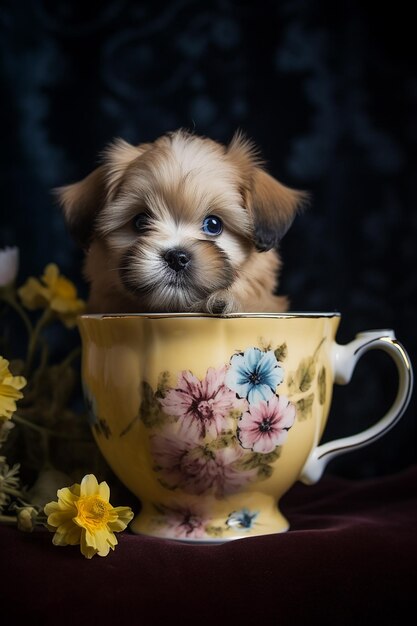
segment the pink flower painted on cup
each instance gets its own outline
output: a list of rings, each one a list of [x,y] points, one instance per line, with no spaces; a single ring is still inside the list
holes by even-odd
[[[160,473],[162,483],[171,489],[179,488],[189,494],[198,495],[209,492],[220,498],[239,491],[241,487],[256,478],[256,469],[243,469],[239,464],[245,453],[241,448],[235,445],[213,450],[205,446],[196,444],[190,439],[179,437],[169,437],[162,435],[153,435],[151,442],[151,452],[157,464],[157,469]]]
[[[169,390],[164,398],[160,400],[161,407],[168,415],[176,417],[181,421],[181,430],[193,436],[203,437],[207,435],[215,437],[228,427],[227,417],[232,410],[237,410],[243,413],[247,408],[247,401],[236,398],[236,393],[225,385],[225,377],[228,369],[224,366],[217,369],[209,367],[205,378],[201,381],[189,371],[182,371],[178,378],[177,388]]]
[[[288,431],[294,424],[296,413],[296,409],[294,404],[290,403],[287,397],[275,395],[267,401],[263,400],[255,405],[251,405],[250,410],[243,414],[239,422],[237,433],[238,438],[242,448],[249,449],[255,452],[266,454],[271,452],[278,446],[283,444],[286,440],[288,435]]]
[[[189,508],[177,506],[169,507],[164,506],[160,508],[165,517],[163,536],[168,528],[171,531],[174,538],[183,539],[201,539],[205,537],[205,527],[210,520],[199,511]]]

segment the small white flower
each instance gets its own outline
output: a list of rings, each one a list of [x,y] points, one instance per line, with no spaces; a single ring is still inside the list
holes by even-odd
[[[16,247],[6,247],[0,251],[0,287],[5,287],[13,283],[16,279],[18,270],[19,262],[19,249]]]

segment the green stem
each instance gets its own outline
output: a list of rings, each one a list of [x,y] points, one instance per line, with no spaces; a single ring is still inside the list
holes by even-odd
[[[50,322],[53,316],[52,312],[48,309],[45,309],[42,315],[39,319],[34,328],[29,341],[27,355],[26,359],[25,372],[26,376],[30,373],[37,346],[39,339],[40,333],[45,326]]]
[[[71,440],[76,441],[89,441],[80,437],[67,435],[61,433],[57,433],[50,429],[39,425],[32,422],[26,419],[19,414],[15,413],[13,416],[12,420],[17,423],[21,425],[32,429],[40,433],[55,437],[55,438]]]
[[[9,292],[8,294],[7,292],[2,295],[2,299],[12,308],[16,311],[22,320],[27,330],[29,337],[31,336],[33,331],[33,327],[31,322],[28,316],[25,311],[20,305],[16,299],[13,293]]]
[[[25,500],[26,496],[23,492],[22,492],[13,488],[5,486],[3,486],[2,489],[3,492],[14,497]]]
[[[315,351],[313,355],[313,359],[315,359],[321,347],[325,340],[325,338],[323,338],[320,342]]]
[[[59,367],[63,369],[64,369],[69,365],[70,365],[72,361],[76,359],[81,353],[81,348],[82,347],[78,346],[72,350],[67,356],[60,364]]]
[[[41,445],[43,449],[44,455],[44,464],[49,466],[50,462],[50,452],[49,454],[50,448],[49,444],[50,442],[50,437],[51,435],[45,428],[41,434]]]
[[[33,380],[33,386],[31,390],[25,397],[26,400],[30,400],[37,397],[39,385],[41,383],[43,375],[48,363],[49,351],[49,346],[43,338],[40,338],[41,347],[41,351],[39,365],[34,375]]]
[[[48,362],[49,352],[49,347],[45,340],[42,337],[41,342],[41,350],[40,361],[39,366],[36,373],[39,378],[40,378],[44,371]]]
[[[3,523],[16,525],[17,523],[17,518],[16,516],[12,516],[0,515],[0,523]]]

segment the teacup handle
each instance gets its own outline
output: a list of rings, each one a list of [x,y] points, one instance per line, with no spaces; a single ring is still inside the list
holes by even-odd
[[[362,355],[369,350],[376,349],[381,349],[391,356],[397,368],[399,376],[399,382],[397,395],[390,409],[383,418],[374,425],[357,434],[327,442],[314,448],[310,454],[300,476],[300,480],[306,484],[313,484],[320,479],[328,462],[337,456],[346,452],[360,448],[375,441],[393,427],[400,419],[404,413],[410,401],[413,385],[413,372],[409,357],[402,345],[396,341],[394,330],[377,331],[360,332],[352,342],[345,345],[333,344],[333,362],[335,383],[344,385],[350,381],[357,362]]]

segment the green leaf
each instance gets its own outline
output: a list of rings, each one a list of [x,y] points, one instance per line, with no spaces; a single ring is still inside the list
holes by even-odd
[[[228,413],[227,417],[237,421],[242,415],[243,414],[243,410],[241,409],[233,409]]]
[[[167,512],[165,506],[161,504],[156,503],[152,503],[155,510],[158,513],[165,516]]]
[[[272,343],[270,340],[269,342],[264,339],[263,337],[259,337],[258,340],[258,345],[261,350],[265,352],[270,351],[272,348]]]
[[[297,417],[299,421],[304,421],[312,416],[312,407],[314,399],[314,394],[312,393],[307,396],[303,398],[296,402]]]
[[[105,439],[109,439],[112,434],[111,430],[108,424],[105,419],[101,418],[98,418],[98,420],[93,426],[97,435],[104,435]]]
[[[316,370],[316,365],[314,360],[312,357],[308,357],[302,360],[297,370],[295,379],[299,390],[302,392],[305,392],[309,390],[313,382],[315,376]]]
[[[174,491],[177,489],[177,485],[168,484],[166,481],[159,477],[158,476],[158,481],[163,488],[168,490],[170,491]]]
[[[277,446],[272,452],[264,454],[258,453],[254,453],[257,454],[262,459],[265,464],[273,463],[275,461],[280,457],[282,448],[281,446]]]
[[[324,366],[323,366],[320,371],[318,377],[319,399],[319,401],[320,405],[324,405],[326,398],[326,371]]]
[[[209,525],[204,528],[206,534],[213,537],[222,537],[224,532],[224,528],[217,526]]]
[[[277,361],[284,361],[287,356],[288,352],[287,345],[285,341],[284,343],[279,346],[274,352],[275,358],[276,356]]]
[[[257,453],[253,453],[253,454],[248,455],[239,462],[238,463],[239,468],[243,470],[247,470],[254,469],[258,468],[260,464],[261,464]]]
[[[296,374],[294,372],[290,372],[288,375],[287,380],[288,390],[289,388],[290,393],[296,393],[300,390],[298,390],[298,386],[295,378]]]
[[[245,458],[240,461],[239,465],[242,469],[247,470],[260,468],[269,464],[272,463],[279,458],[281,451],[281,446],[277,446],[274,451],[264,454],[255,452],[248,454]]]
[[[265,480],[272,476],[273,471],[273,467],[269,465],[263,465],[259,467],[257,474],[258,479],[261,480]]]
[[[164,398],[167,392],[170,387],[170,375],[169,371],[164,371],[162,372],[161,372],[158,379],[157,390],[155,395],[160,398]]]
[[[169,418],[163,411],[157,398],[154,394],[151,386],[146,381],[142,383],[142,400],[139,411],[139,417],[147,428],[153,428],[162,426]]]
[[[229,431],[219,436],[207,445],[208,450],[216,450],[223,449],[230,446],[234,445],[238,442],[236,436],[233,432]]]

